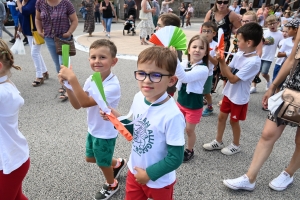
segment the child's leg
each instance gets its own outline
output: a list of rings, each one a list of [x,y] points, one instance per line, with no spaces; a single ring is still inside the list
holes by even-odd
[[[188,150],[193,151],[193,150],[196,140],[195,128],[197,124],[193,124],[188,122],[186,124],[186,130],[185,128],[188,137],[188,141],[187,148]]]
[[[240,137],[241,131],[239,123],[239,121],[230,120],[231,128],[232,126],[233,136],[233,144],[237,146],[239,146]]]
[[[225,113],[221,111],[220,112],[218,118],[217,132],[216,141],[220,143],[222,143],[222,140],[224,132],[226,125],[226,123],[229,113]],[[224,105],[223,102],[224,103],[223,101],[221,107],[222,106]]]
[[[272,62],[271,61],[267,61],[263,60],[260,62],[262,62],[261,71],[262,75],[265,79],[267,82],[267,88],[269,87],[270,79],[270,77],[268,73],[269,73],[269,70]]]
[[[135,200],[133,199],[140,200],[147,200],[148,198],[144,192],[143,190],[143,186],[136,181],[134,175],[128,170],[126,181],[126,189],[125,200]]]
[[[106,178],[107,183],[111,185],[113,185],[115,183],[113,173],[113,168],[112,166],[104,167],[99,166],[103,173],[105,178]]]
[[[207,103],[207,107],[212,106],[212,98],[211,94],[205,94],[205,96]]]

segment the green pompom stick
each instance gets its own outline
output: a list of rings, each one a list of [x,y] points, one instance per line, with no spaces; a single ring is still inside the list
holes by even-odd
[[[92,76],[92,81],[94,81],[95,82],[98,89],[103,99],[106,103],[107,104],[108,104],[106,100],[105,93],[104,94],[104,89],[102,81],[101,73],[99,72],[95,72]]]
[[[63,44],[62,47],[62,57],[63,65],[68,68],[69,66],[69,54],[70,46],[67,44]]]

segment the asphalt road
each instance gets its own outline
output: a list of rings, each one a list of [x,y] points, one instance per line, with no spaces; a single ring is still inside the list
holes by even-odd
[[[85,109],[74,110],[69,102],[61,102],[58,98],[59,85],[53,63],[45,45],[42,48],[42,53],[51,77],[42,86],[34,88],[30,85],[35,78],[35,71],[30,54],[29,46],[27,44],[26,49],[27,55],[15,55],[15,63],[22,67],[22,71],[16,71],[12,69],[12,79],[20,91],[25,100],[25,104],[20,111],[19,117],[20,129],[27,139],[30,147],[31,166],[23,185],[24,193],[32,200],[46,200],[63,199],[84,200],[93,199],[95,193],[99,191],[105,180],[97,165],[85,163],[85,141],[87,130]],[[215,138],[218,112],[217,102],[222,98],[222,87],[220,82],[217,92],[213,97],[215,111],[213,115],[202,119],[196,130],[197,136],[194,159],[187,163],[181,165],[177,172],[177,182],[175,186],[174,196],[176,200],[225,199],[299,199],[300,193],[300,184],[299,171],[294,175],[294,182],[286,191],[280,192],[272,191],[267,184],[287,166],[295,146],[294,144],[295,128],[288,127],[276,144],[270,157],[264,165],[258,177],[256,189],[252,192],[228,190],[222,183],[222,179],[233,178],[243,175],[246,171],[251,161],[254,150],[263,128],[267,113],[261,110],[261,99],[264,92],[265,83],[258,84],[258,93],[251,95],[248,113],[246,121],[241,123],[242,133],[241,141],[242,151],[234,156],[226,156],[217,151],[211,152],[205,151],[202,147],[203,143],[209,142]],[[120,81],[122,93],[119,109],[121,113],[128,113],[134,94],[138,91],[137,84],[132,73],[136,68],[136,60],[120,59],[112,71],[117,75]],[[87,77],[92,74],[88,61],[88,53],[77,50],[77,55],[71,58],[74,71],[78,76],[79,81],[82,85]],[[114,156],[128,159],[131,145],[120,135],[117,140]],[[125,190],[126,168],[119,178],[120,190],[111,199],[117,200],[124,199]],[[231,129],[228,121],[223,141],[226,145],[230,144],[232,137]],[[74,35],[77,36],[82,34],[84,24],[80,23]],[[113,24],[112,30],[122,30],[123,24]],[[196,33],[199,29],[200,24],[195,24],[192,28]],[[96,25],[96,32],[102,31],[102,26]],[[4,41],[9,41],[8,36],[4,33]],[[126,40],[124,36],[124,42],[131,42]]]

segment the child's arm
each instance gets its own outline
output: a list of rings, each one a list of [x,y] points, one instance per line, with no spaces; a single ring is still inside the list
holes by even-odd
[[[215,67],[218,63],[218,61],[216,57],[217,56],[211,57],[213,56],[209,55],[209,60]]]
[[[277,56],[278,58],[283,57],[287,57],[287,54],[284,52],[278,52]]]
[[[262,52],[263,42],[261,39],[261,41],[256,48],[257,55],[260,57],[262,56]]]
[[[205,81],[207,79],[208,75],[208,67],[205,66],[201,67],[196,67],[190,71],[186,72],[185,72],[183,67],[179,61],[180,60],[178,60],[175,74],[181,82],[186,83],[188,83],[196,81],[201,80]]]
[[[225,59],[221,59],[218,53],[217,52],[217,57],[219,61],[219,65],[221,70],[222,75],[227,78],[230,83],[234,84],[240,80],[240,78],[232,73],[230,67],[226,65]]]
[[[67,80],[72,87],[73,91],[69,90],[67,90],[68,95],[70,94],[69,99],[70,97],[70,101],[75,109],[90,107],[97,105],[97,104],[93,98],[88,96],[86,92],[83,90],[78,81],[76,76],[71,69],[61,66],[61,69],[58,76],[59,76],[60,80]],[[78,105],[76,102],[77,99]],[[73,104],[74,102],[74,106]]]

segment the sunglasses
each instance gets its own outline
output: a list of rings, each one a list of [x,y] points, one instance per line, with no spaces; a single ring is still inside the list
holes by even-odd
[[[230,2],[228,1],[217,1],[217,4],[221,5],[222,4],[226,5]]]

